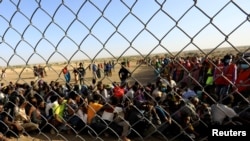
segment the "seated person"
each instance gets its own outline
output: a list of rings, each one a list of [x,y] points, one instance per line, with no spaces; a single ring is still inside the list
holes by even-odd
[[[54,134],[55,132],[56,131],[53,129],[58,129],[59,131],[56,132],[63,131],[67,131],[68,133],[70,125],[67,122],[64,118],[65,116],[65,112],[68,100],[65,99],[65,95],[63,94],[59,94],[57,98],[57,103],[54,103],[52,109],[53,116],[51,117],[50,122],[54,127],[54,128],[50,130],[51,134]]]
[[[33,123],[30,118],[27,114],[25,109],[27,104],[27,102],[23,96],[19,96],[19,101],[17,106],[15,106],[14,111],[14,121],[23,127],[26,132],[29,132],[39,129],[38,124]]]
[[[221,125],[238,124],[249,124],[249,121],[246,120],[240,117],[238,113],[231,107],[231,105],[234,101],[234,97],[233,95],[229,95],[224,97],[221,103],[218,103],[211,105],[211,112],[212,120],[213,124],[217,125]]]
[[[0,132],[5,133],[8,135],[6,136],[11,136],[13,135],[17,137],[22,133],[23,129],[24,128],[20,125],[14,122],[13,121],[11,116],[5,111],[4,112],[4,107],[3,103],[0,103],[0,120],[3,122],[0,122]]]
[[[66,119],[69,124],[75,129],[73,130],[80,131],[85,128],[85,127],[87,120],[86,108],[85,101],[83,100],[79,94],[74,91],[71,91],[68,95],[69,97],[67,106]]]

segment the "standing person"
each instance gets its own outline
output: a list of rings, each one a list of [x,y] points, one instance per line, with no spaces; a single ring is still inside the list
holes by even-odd
[[[39,78],[40,74],[39,76],[39,70],[37,66],[34,66],[33,68],[34,78],[35,76],[35,81]]]
[[[154,65],[155,69],[155,72],[156,76],[159,76],[161,72],[162,66],[161,62],[159,58],[156,58]]]
[[[201,82],[202,80],[202,85],[206,86],[204,87],[206,92],[210,94],[213,93],[214,93],[214,82],[213,78],[214,80],[213,74],[214,76],[214,69],[215,69],[212,62],[208,60],[206,60],[203,62],[202,71],[202,78]]]
[[[96,74],[98,79],[102,78],[101,77],[101,65],[99,63],[97,69]]]
[[[74,76],[75,84],[78,84],[79,79],[78,76],[77,68],[74,68],[73,71]]]
[[[198,57],[192,57],[190,60],[191,66],[192,68],[190,69],[192,77],[194,78],[192,79],[191,80],[192,84],[195,84],[196,86],[196,82],[201,82],[200,80],[200,76],[202,65],[202,64],[199,59]]]
[[[70,72],[69,73],[68,69],[66,65],[62,70],[62,72],[64,75],[65,81],[66,79],[66,83],[69,83],[71,79]]]
[[[130,60],[127,60],[127,66],[130,67]]]
[[[92,69],[93,79],[98,79],[97,72],[98,68],[95,62],[93,62],[92,66],[91,64]]]
[[[131,75],[131,74],[127,68],[124,66],[126,65],[125,62],[122,62],[121,65],[121,67],[118,73],[119,77],[121,81],[121,84],[124,84],[126,81]]]
[[[3,68],[2,70],[1,79],[5,79],[6,77],[6,68]]]
[[[238,76],[235,83],[237,91],[234,96],[235,96],[235,102],[239,102],[240,99],[242,99],[241,96],[244,96],[244,98],[249,98],[250,94],[249,91],[250,93],[250,52],[243,54],[243,58],[239,60],[238,66],[239,64],[239,69]]]
[[[112,66],[113,71],[115,71],[115,60],[112,60],[111,64]]]
[[[47,76],[46,72],[44,68],[44,66],[43,68],[40,64],[38,67],[39,76],[42,78],[44,78],[44,76]]]
[[[107,62],[105,60],[103,64],[104,72],[104,76],[108,76],[107,66]]]
[[[108,76],[112,77],[112,66],[113,68],[111,61],[109,61],[107,65]]]
[[[78,69],[77,67],[77,72],[79,77],[80,83],[80,85],[83,85],[84,81],[85,72],[85,68],[83,67],[83,63],[80,63]]]
[[[183,68],[184,64],[184,60],[182,58],[178,58],[178,60],[173,62],[172,66],[173,64],[173,71],[172,69],[173,73],[173,80],[177,82],[175,83],[181,82],[183,80],[185,72]]]
[[[234,85],[237,77],[237,68],[236,64],[232,62],[232,56],[227,54],[228,55],[225,55],[223,59],[221,64],[218,64],[218,65],[215,70],[214,74],[214,78],[216,90],[215,89],[217,96],[218,94],[219,100],[222,100],[223,97],[228,94],[230,89],[233,83]]]

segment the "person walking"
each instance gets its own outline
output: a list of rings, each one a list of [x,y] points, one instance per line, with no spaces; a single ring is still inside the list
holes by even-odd
[[[98,67],[94,61],[91,66],[92,67],[92,71],[93,79],[98,79],[97,73]]]
[[[83,63],[80,63],[78,69],[77,67],[77,72],[79,77],[80,85],[83,85],[84,83],[85,69],[83,66]]]
[[[131,75],[130,71],[124,66],[126,65],[125,62],[122,62],[121,65],[121,67],[118,73],[119,77],[121,81],[121,84],[124,84],[126,81]]]
[[[6,68],[4,68],[2,69],[1,80],[6,78]]]
[[[37,81],[40,75],[39,74],[39,70],[37,66],[35,65],[33,68],[33,70],[35,81]]]
[[[101,77],[101,65],[99,63],[97,66],[96,74],[98,79],[102,78]]]
[[[67,66],[65,66],[62,70],[63,75],[64,73],[64,77],[66,81],[66,83],[69,83],[71,79],[71,76],[69,71],[68,70]]]

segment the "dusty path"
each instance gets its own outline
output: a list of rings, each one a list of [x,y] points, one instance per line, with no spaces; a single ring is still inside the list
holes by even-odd
[[[25,83],[30,83],[30,82],[35,80],[32,68],[29,68],[24,66],[24,67],[9,69],[6,70],[6,78],[0,82],[7,84],[11,81],[15,83],[15,82],[22,83],[27,82]],[[132,83],[137,80],[138,81],[143,84],[154,81],[155,77],[153,68],[144,64],[145,65],[140,65],[138,66],[135,62],[131,62],[131,64],[129,68],[128,68],[133,74],[129,81]],[[47,82],[54,81],[58,81],[65,84],[65,80],[63,74],[60,74],[61,71],[64,66],[65,65],[52,65],[49,67],[45,67],[46,73],[47,71],[47,76],[46,76],[42,79]],[[118,76],[118,72],[121,65],[117,64],[112,72],[112,76],[108,77],[103,77],[104,75],[102,72],[102,78],[98,80],[103,80],[104,84],[108,84],[114,82],[114,81],[118,82],[120,81]],[[86,72],[85,81],[86,79],[86,84],[91,84],[91,81],[93,77],[92,74],[91,70],[87,69]],[[71,74],[71,83],[74,83],[73,66],[69,65],[69,67],[68,68]],[[87,66],[85,63],[85,67]]]

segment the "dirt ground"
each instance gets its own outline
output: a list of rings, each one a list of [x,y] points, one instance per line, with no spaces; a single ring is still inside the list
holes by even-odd
[[[14,83],[16,82],[21,83],[25,83],[23,82],[30,83],[31,81],[35,81],[35,77],[34,76],[32,67],[27,67],[23,67],[15,68],[11,68],[6,70],[6,78],[5,78],[0,82],[7,84],[11,81]],[[131,62],[129,67],[126,67],[132,72],[132,76],[129,80],[130,84],[136,81],[138,81],[143,84],[146,84],[147,82],[151,82],[155,79],[154,70],[153,68],[144,64],[140,65],[136,64],[136,62]],[[61,74],[61,70],[66,65],[54,64],[56,65],[44,66],[47,74],[44,78],[40,78],[47,82],[53,81],[57,81],[65,84],[65,80],[63,74]],[[120,81],[118,76],[118,72],[120,68],[120,64],[116,64],[114,69],[112,72],[112,76],[107,77],[106,75],[104,78],[103,69],[102,72],[102,78],[98,79],[98,81],[102,80],[104,84],[109,84],[115,81],[118,82]],[[86,70],[85,83],[89,85],[90,83],[91,85],[92,78],[93,78],[91,70],[87,69]],[[70,71],[71,75],[71,83],[75,83],[74,79],[73,68],[78,66],[74,64],[75,65],[68,65],[68,70]],[[89,64],[85,63],[84,66],[86,69]]]

